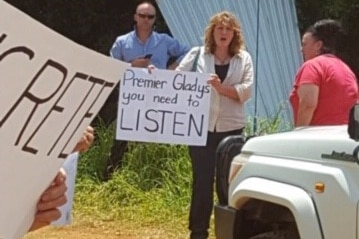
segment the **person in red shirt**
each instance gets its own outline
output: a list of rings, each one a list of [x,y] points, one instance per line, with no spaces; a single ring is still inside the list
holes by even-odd
[[[343,32],[340,22],[330,19],[325,19],[317,22],[307,29],[302,38],[302,51],[305,62],[298,71],[296,75],[294,86],[290,95],[290,101],[293,109],[294,121],[295,127],[301,126],[328,125],[336,125],[347,124],[350,108],[357,102],[358,92],[357,80],[355,75],[347,65],[337,56],[338,52],[339,42],[343,36]]]

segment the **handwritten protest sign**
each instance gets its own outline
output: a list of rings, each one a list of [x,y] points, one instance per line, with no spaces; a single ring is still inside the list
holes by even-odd
[[[210,86],[206,82],[210,78],[210,74],[201,74],[193,72],[183,72],[167,70],[155,70],[151,75],[147,69],[133,68],[128,68],[124,75],[120,87],[119,105],[117,129],[117,138],[126,140],[135,141],[166,143],[193,145],[205,145],[207,136],[210,98]]]
[[[0,154],[0,239],[14,239],[21,238],[29,228],[33,220],[38,199],[42,192],[47,188],[66,158],[71,152],[85,129],[96,115],[126,69],[127,64],[99,54],[78,45],[68,40],[35,21],[4,1],[0,1]]]

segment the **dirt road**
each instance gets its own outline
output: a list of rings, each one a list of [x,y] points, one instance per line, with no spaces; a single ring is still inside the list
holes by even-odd
[[[185,235],[181,236],[173,235],[173,232],[163,229],[155,227],[138,227],[128,222],[97,222],[78,222],[78,221],[71,226],[61,227],[48,227],[28,234],[24,239],[162,239],[166,238],[169,239],[173,238],[180,239],[184,239],[188,237]]]

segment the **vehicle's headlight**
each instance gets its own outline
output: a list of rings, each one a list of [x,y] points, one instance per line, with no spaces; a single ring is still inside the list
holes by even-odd
[[[249,155],[241,154],[235,157],[234,158],[231,164],[230,170],[229,172],[228,183],[232,183],[231,182],[234,178],[244,166],[246,164],[249,159]]]

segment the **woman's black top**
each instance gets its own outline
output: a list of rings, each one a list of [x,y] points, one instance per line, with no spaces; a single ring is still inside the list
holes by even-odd
[[[228,64],[222,65],[217,65],[216,63],[215,68],[215,72],[218,76],[220,78],[221,82],[223,82],[227,75],[229,67],[229,62]]]

